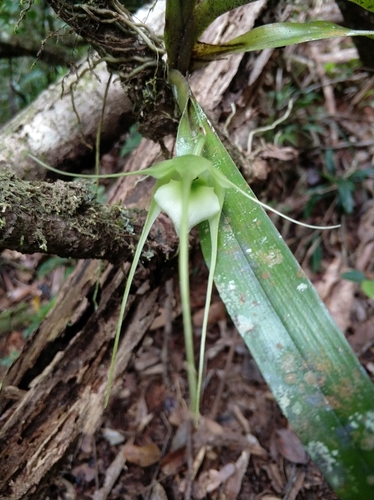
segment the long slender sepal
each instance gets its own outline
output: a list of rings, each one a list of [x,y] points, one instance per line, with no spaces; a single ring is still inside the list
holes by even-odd
[[[113,380],[115,366],[115,362],[118,350],[120,335],[127,302],[131,287],[132,282],[141,256],[142,251],[151,228],[161,210],[157,204],[152,200],[151,205],[137,246],[127,279],[125,289],[122,300],[116,332],[108,378],[107,390],[105,400],[105,407],[107,406],[110,396],[110,392]],[[155,190],[157,187],[157,182],[156,184]]]
[[[197,393],[197,397],[198,405],[200,405],[205,361],[205,351],[208,323],[209,313],[211,301],[214,282],[214,276],[216,267],[218,248],[218,237],[221,211],[213,218],[209,219],[208,224],[208,228],[206,222],[199,225],[199,231],[209,232],[211,243],[211,250],[210,255],[207,260],[209,269],[209,273],[204,310],[202,329],[200,344],[200,349],[198,370]],[[198,412],[195,415],[195,423],[198,424]],[[223,191],[221,197],[221,208],[223,203],[224,193]]]
[[[154,177],[156,179],[161,179],[171,175],[174,169],[174,160],[167,160],[160,162],[155,165],[145,169],[129,172],[123,172],[111,174],[86,174],[66,172],[55,168],[47,164],[30,153],[29,157],[46,169],[60,175],[76,178],[93,179],[93,180],[100,179],[116,178],[141,175]]]
[[[308,224],[294,219],[275,209],[269,205],[259,200],[231,181],[221,172],[217,170],[210,166],[211,175],[215,177],[216,181],[220,183],[222,187],[224,187],[227,189],[233,189],[258,205],[267,210],[297,225],[313,229],[318,229],[322,230],[339,228],[341,225],[324,226],[320,226]]]

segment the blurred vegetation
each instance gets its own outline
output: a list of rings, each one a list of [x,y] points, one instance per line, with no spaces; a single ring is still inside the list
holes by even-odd
[[[0,87],[0,127],[13,117],[16,113],[29,104],[37,97],[39,93],[60,77],[64,75],[75,62],[86,54],[88,48],[87,44],[68,27],[58,19],[46,0],[30,0],[30,2],[9,0],[0,0],[0,81],[4,83]],[[129,10],[134,11],[146,2],[142,0],[128,0],[124,3]]]
[[[29,9],[20,3],[10,0],[3,0],[0,5],[0,78],[3,84],[0,88],[0,124],[4,124],[21,109],[31,103],[40,92],[59,77],[65,74],[69,66],[82,56],[86,47],[81,40],[59,21],[45,0],[35,0]]]

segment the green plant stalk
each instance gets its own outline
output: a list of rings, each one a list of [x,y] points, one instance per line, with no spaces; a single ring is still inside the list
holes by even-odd
[[[164,40],[168,58],[168,64],[170,68],[179,69],[184,75],[189,67],[194,41],[191,35],[193,18],[193,12],[196,4],[196,0],[167,0],[166,3]]]
[[[250,350],[281,408],[313,459],[341,498],[367,500],[374,499],[374,387],[311,284],[263,210],[254,203],[230,189],[226,193],[221,220],[218,245],[219,250],[215,275],[215,282],[229,313]],[[253,195],[225,149],[211,128],[201,108],[196,103],[194,121],[204,127],[206,139],[203,155],[208,159],[233,182]],[[210,262],[211,244],[206,222],[200,225],[201,244],[206,261]]]
[[[184,335],[187,363],[187,370],[190,395],[190,408],[194,415],[198,415],[198,410],[199,402],[197,396],[197,383],[195,361],[194,356],[193,333],[191,316],[190,297],[189,274],[189,254],[188,249],[189,245],[188,238],[189,233],[188,228],[188,199],[191,187],[191,183],[190,179],[186,180],[182,180],[182,213],[180,239],[179,258],[179,266],[180,288],[182,308]]]

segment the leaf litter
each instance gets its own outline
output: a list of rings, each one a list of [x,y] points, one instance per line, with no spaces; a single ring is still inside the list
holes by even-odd
[[[181,499],[185,498],[289,500],[336,499],[316,467],[312,464],[299,440],[285,420],[244,345],[237,335],[218,296],[214,297],[210,312],[207,361],[202,408],[202,423],[196,431],[191,425],[187,409],[187,386],[180,306],[176,282],[171,291],[165,290],[159,317],[135,354],[120,391],[112,400],[103,417],[101,428],[93,435],[83,436],[70,462],[55,475],[56,498],[84,499]],[[341,218],[342,230],[320,234],[276,220],[283,236],[300,261],[374,381],[374,304],[355,283],[342,280],[341,273],[348,269],[360,270],[369,279],[374,279],[374,174],[361,177],[349,194],[341,189],[342,181],[373,166],[374,150],[374,104],[371,80],[355,61],[355,49],[344,40],[287,48],[284,52],[274,51],[259,72],[262,76],[254,94],[259,106],[252,111],[259,127],[281,114],[290,93],[299,93],[290,119],[273,132],[254,139],[253,154],[260,167],[253,185],[261,199],[276,200],[278,209],[287,206],[292,217],[305,219],[306,213],[313,224],[334,224]],[[26,256],[5,250],[1,256],[0,311],[7,311],[21,304],[31,316],[36,314],[62,284],[66,263],[44,275],[38,272],[45,256]],[[235,81],[225,94],[228,102],[236,91],[236,112],[227,124],[229,111],[223,107],[216,115],[238,147],[244,152],[247,145],[249,93],[235,90]],[[191,296],[196,339],[199,333],[207,275],[200,253],[194,250],[191,259]],[[12,357],[17,355],[25,340],[25,322],[9,323],[0,336],[1,378]]]

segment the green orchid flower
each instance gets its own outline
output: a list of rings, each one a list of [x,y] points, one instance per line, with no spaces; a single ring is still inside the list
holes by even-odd
[[[179,265],[180,286],[190,394],[190,406],[197,424],[200,403],[209,308],[213,289],[214,275],[217,259],[219,224],[226,191],[232,189],[263,207],[295,223],[314,228],[316,227],[292,219],[253,197],[228,179],[222,172],[213,167],[213,162],[200,155],[204,152],[205,136],[200,130],[191,131],[191,125],[188,119],[188,106],[191,102],[189,97],[185,100],[181,100],[184,110],[178,132],[176,151],[183,154],[161,162],[144,170],[126,173],[100,176],[81,175],[86,178],[102,178],[136,175],[149,175],[155,178],[156,182],[147,216],[134,256],[129,272],[120,310],[108,379],[108,389],[105,401],[106,407],[109,400],[123,319],[133,279],[147,238],[153,224],[161,211],[165,212],[171,219],[180,238]],[[188,235],[191,229],[204,221],[208,222],[208,229],[212,251],[209,266],[209,273],[200,346],[199,366],[197,379],[194,355],[193,333],[191,317],[188,267]],[[66,175],[75,176],[52,168],[30,155],[36,161],[47,169]]]

